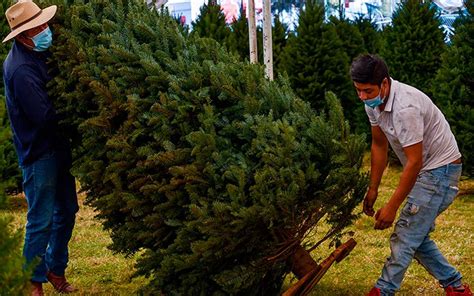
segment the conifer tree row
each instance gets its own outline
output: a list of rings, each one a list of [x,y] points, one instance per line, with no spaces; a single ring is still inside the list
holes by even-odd
[[[241,10],[240,14],[238,19],[233,22],[230,26],[231,32],[227,38],[222,43],[227,47],[229,51],[238,54],[242,60],[249,60],[250,51],[249,47],[249,35],[248,20],[245,14],[245,11]],[[257,47],[258,61],[262,64],[263,58],[263,35],[262,28],[257,26],[256,30],[257,43]],[[206,37],[205,35],[200,37]]]
[[[224,44],[231,34],[231,31],[229,27],[226,23],[225,16],[216,0],[208,0],[200,9],[200,13],[197,19],[192,22],[192,34],[196,34],[201,37],[206,37],[211,38],[215,40],[221,44]]]
[[[372,20],[367,18],[359,17],[354,22],[359,31],[362,36],[364,43],[365,50],[369,53],[379,53],[381,49],[383,42],[381,34],[376,28],[376,27]]]
[[[285,51],[283,64],[287,72],[292,86],[296,93],[304,100],[310,102],[314,109],[318,112],[326,108],[324,97],[325,91],[333,91],[340,99],[347,118],[354,128],[359,124],[362,107],[354,91],[349,75],[349,58],[337,33],[335,26],[325,23],[324,7],[317,0],[311,0],[306,2],[305,8],[300,13],[295,36],[289,39]],[[364,127],[367,122],[363,121]]]
[[[220,6],[214,1],[208,1],[208,4],[203,5],[201,8],[199,17],[193,23],[193,27],[192,34],[195,34],[202,38],[211,38],[217,41],[228,49],[228,51],[239,56],[242,60],[249,59],[249,34],[248,21],[244,11],[241,7],[239,18],[230,24],[226,24],[225,20],[225,16]],[[261,27],[257,27],[257,44],[258,60],[263,61],[263,33]]]
[[[208,1],[208,3],[202,6],[199,17],[193,23],[193,34],[196,34],[200,37],[206,37],[214,39],[227,48],[231,52],[239,55],[242,60],[249,60],[249,34],[248,21],[245,10],[241,7],[239,18],[230,24],[225,24],[225,17],[219,5],[212,1]],[[274,20],[274,24],[272,28],[273,54],[275,69],[276,73],[282,72],[281,61],[281,56],[286,45],[287,41],[287,26],[281,22],[279,18],[275,15]],[[257,45],[258,59],[262,64],[263,58],[263,32],[261,27],[257,25]]]
[[[289,32],[287,24],[281,22],[280,18],[276,15],[274,18],[274,24],[272,33],[273,45],[273,57],[275,76],[278,76],[278,74],[283,74],[284,71],[282,63],[284,51],[287,44],[288,36]]]
[[[421,3],[419,0],[404,0],[402,4],[395,12],[393,16],[392,25],[384,29],[385,44],[382,49],[382,55],[386,61],[390,69],[390,75],[395,79],[414,86],[432,97],[431,90],[433,80],[441,64],[441,54],[445,51],[444,34],[440,27],[440,21],[435,9],[432,7],[430,2]]]
[[[345,51],[349,58],[350,62],[359,55],[363,53],[367,53],[363,37],[355,23],[347,19],[341,19],[331,16],[328,22],[333,25],[337,34],[342,42],[342,47]]]
[[[341,41],[341,50],[345,52],[349,59],[349,64],[359,55],[368,52],[365,45],[365,41],[356,23],[345,19],[338,19],[333,16],[330,19],[330,24],[334,26],[337,35]],[[358,99],[353,89],[352,83],[349,79],[350,86],[347,86],[348,90],[346,96],[342,97],[349,102],[343,104],[346,108],[346,117],[349,119],[353,129],[356,133],[370,135],[370,126],[367,121],[367,116],[363,105]],[[326,68],[325,64],[321,64],[322,67]]]
[[[442,66],[438,72],[433,87],[433,96],[436,103],[442,110],[446,116],[454,133],[463,157],[463,173],[469,176],[474,176],[474,151],[472,147],[474,146],[474,81],[472,75],[474,71],[474,1],[470,0],[465,2],[468,14],[460,19],[455,28],[455,34],[450,45],[442,56]]]
[[[73,136],[74,168],[89,203],[97,209],[106,229],[111,231],[113,250],[127,254],[143,251],[137,264],[138,273],[151,277],[149,289],[170,294],[245,295],[278,294],[284,277],[289,271],[288,259],[295,244],[302,243],[310,231],[317,237],[324,237],[336,242],[356,217],[353,210],[363,197],[366,187],[366,177],[359,172],[365,145],[363,139],[350,133],[337,98],[328,93],[328,115],[316,116],[308,104],[296,97],[285,80],[270,82],[265,79],[263,67],[242,62],[212,39],[182,36],[175,21],[168,16],[147,9],[142,0],[78,0],[67,6],[60,0],[48,0],[46,4],[59,3],[60,8],[53,26],[56,38],[52,49],[57,75],[51,83],[50,95],[65,119],[60,125],[65,134]],[[326,223],[327,233],[317,226]]]

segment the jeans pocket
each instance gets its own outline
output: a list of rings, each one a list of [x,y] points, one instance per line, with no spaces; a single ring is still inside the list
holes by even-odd
[[[457,165],[460,166],[454,169],[454,170],[452,169],[449,174],[449,185],[452,186],[457,187],[462,173],[462,167],[461,165]]]
[[[415,205],[419,207],[421,206],[425,206],[430,203],[431,200],[433,196],[437,193],[438,189],[437,188],[434,184],[430,184],[418,181],[417,181],[411,191],[408,195],[408,203],[414,204]]]
[[[429,171],[428,171],[421,173],[417,178],[416,183],[419,184],[424,187],[428,190],[435,191],[437,190],[437,187],[440,182],[440,178],[436,175]]]
[[[438,214],[440,214],[450,206],[454,200],[454,199],[457,195],[459,191],[459,188],[456,186],[449,185],[447,190],[446,195],[439,209]]]

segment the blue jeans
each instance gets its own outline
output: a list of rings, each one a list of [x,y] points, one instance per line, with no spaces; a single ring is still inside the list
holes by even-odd
[[[382,274],[374,286],[381,290],[381,295],[393,295],[400,287],[405,273],[413,258],[417,260],[429,273],[435,277],[444,288],[451,286],[460,286],[462,276],[444,257],[434,242],[430,239],[429,234],[435,229],[435,218],[450,206],[458,192],[458,184],[462,169],[462,164],[449,164],[438,168],[420,173],[414,186],[401,212],[390,239],[391,255],[385,263]]]
[[[47,282],[46,274],[48,269],[57,275],[64,275],[68,260],[68,245],[75,222],[75,217],[78,207],[74,177],[70,173],[70,153],[65,151],[57,151],[51,153],[47,153],[31,164],[22,167],[23,179],[23,186],[28,205],[26,230],[23,253],[27,263],[31,263],[36,258],[40,258],[39,263],[34,270],[31,280],[37,282]]]

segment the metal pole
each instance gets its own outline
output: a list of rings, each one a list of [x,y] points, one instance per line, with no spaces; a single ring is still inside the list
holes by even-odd
[[[271,4],[271,0],[263,0],[264,4],[263,9],[264,16],[263,19],[263,36],[264,58],[264,62],[266,71],[266,75],[269,80],[273,80],[273,63],[272,40],[272,23]]]
[[[249,17],[248,21],[249,33],[249,42],[250,58],[250,62],[253,63],[258,63],[257,46],[256,26],[255,17],[255,5],[254,0],[248,0],[248,9]]]

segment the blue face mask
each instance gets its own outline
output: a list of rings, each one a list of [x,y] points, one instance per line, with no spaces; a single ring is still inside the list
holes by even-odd
[[[381,89],[379,93],[375,98],[371,99],[363,100],[364,104],[373,109],[378,106],[382,104],[383,104],[384,100],[383,100],[380,95],[381,93]]]
[[[52,33],[49,27],[47,27],[47,28],[33,37],[31,38],[35,46],[33,49],[35,51],[42,52],[47,50],[52,44]]]

